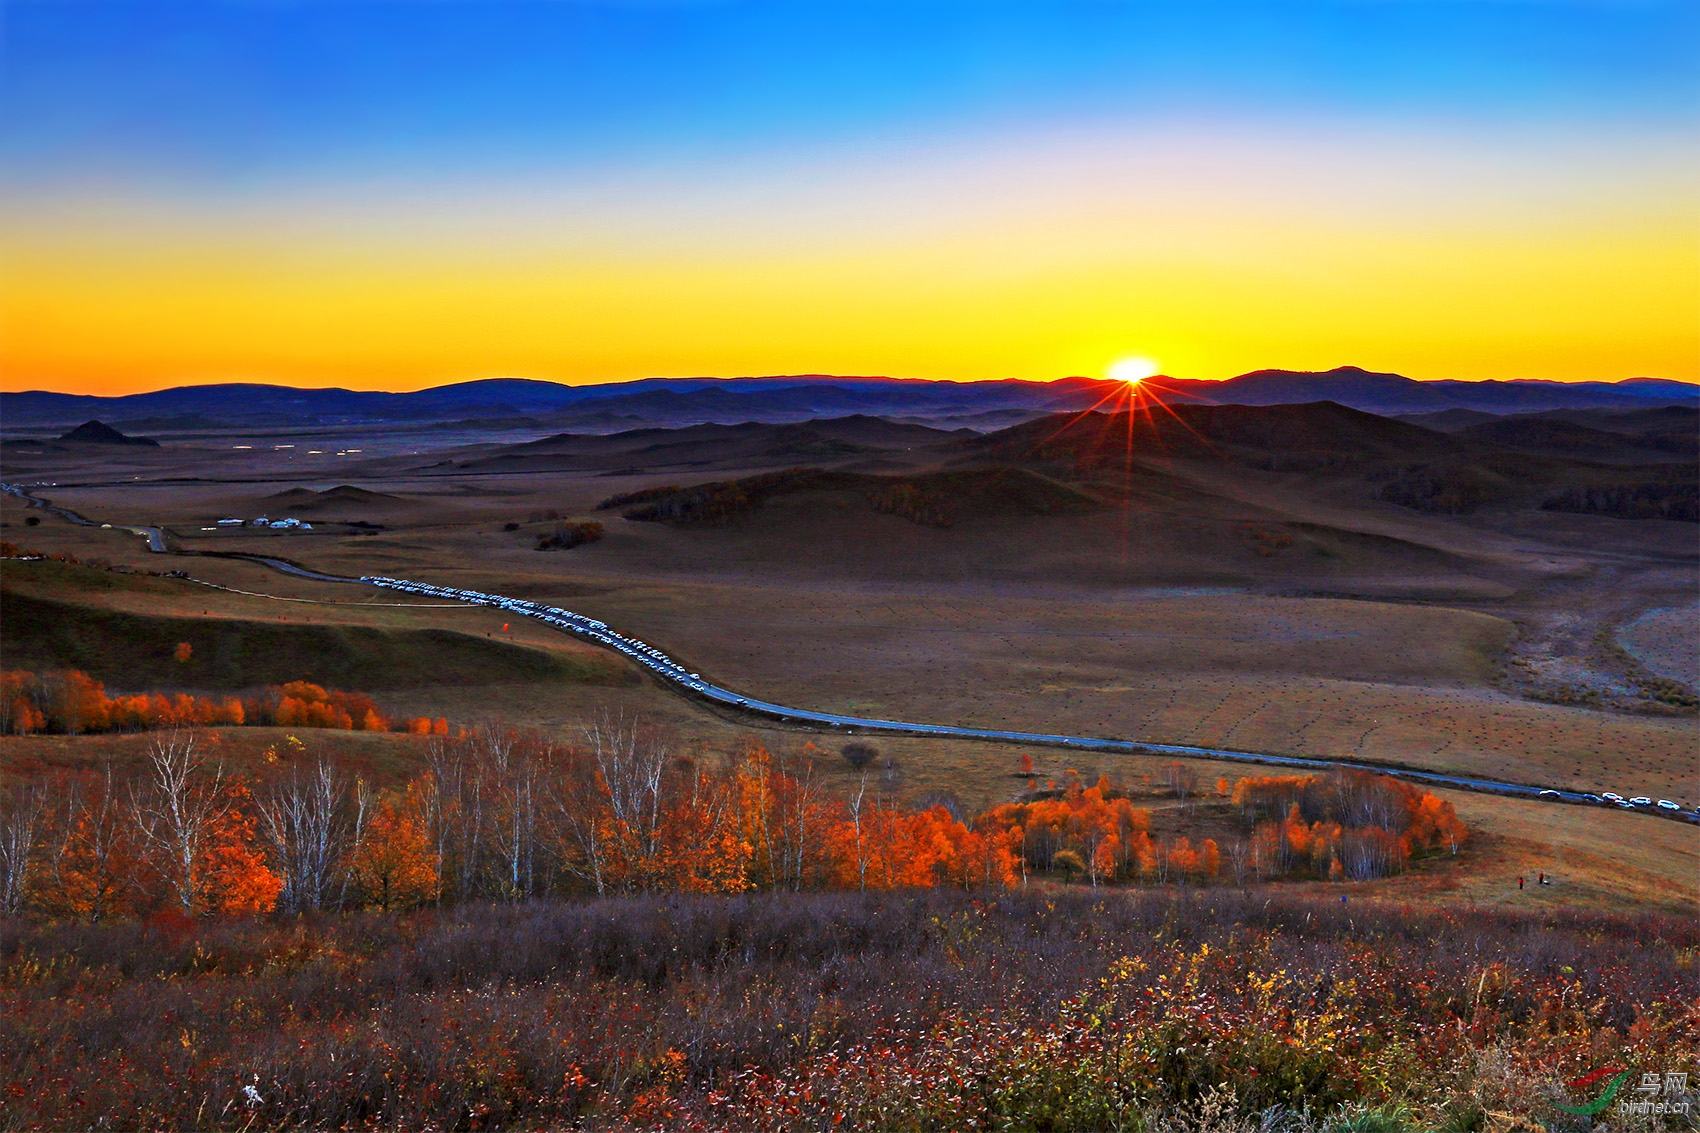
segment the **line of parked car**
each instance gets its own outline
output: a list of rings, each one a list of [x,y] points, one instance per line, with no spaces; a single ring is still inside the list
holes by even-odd
[[[381,576],[362,576],[360,582],[418,595],[453,599],[496,608],[587,636],[614,648],[660,675],[704,693],[710,689],[699,674],[689,672],[681,665],[653,646],[612,629],[603,622],[560,608],[473,590],[439,586]],[[735,703],[746,704],[745,698],[734,698]]]
[[[1549,789],[1538,792],[1541,797],[1557,798],[1630,809],[1654,808],[1679,813],[1685,810],[1680,803],[1665,799],[1655,800],[1647,795],[1627,798],[1613,792],[1593,793],[1573,793]],[[1693,813],[1700,816],[1700,806],[1696,806]]]

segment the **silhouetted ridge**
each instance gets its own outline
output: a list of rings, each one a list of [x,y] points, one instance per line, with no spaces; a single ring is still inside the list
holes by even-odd
[[[59,439],[63,441],[97,444],[159,447],[159,443],[151,438],[129,436],[98,420],[90,420],[63,434]]]

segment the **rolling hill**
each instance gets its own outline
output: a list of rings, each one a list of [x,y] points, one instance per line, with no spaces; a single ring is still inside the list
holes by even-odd
[[[895,423],[865,414],[779,425],[750,422],[735,425],[703,424],[681,428],[647,428],[611,434],[560,434],[433,466],[439,470],[498,472],[556,470],[717,469],[756,467],[786,467],[802,463],[844,460],[923,448],[974,434],[971,430],[945,431],[918,425]]]

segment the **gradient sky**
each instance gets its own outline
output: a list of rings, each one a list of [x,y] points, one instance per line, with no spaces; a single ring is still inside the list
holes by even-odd
[[[1152,356],[1173,376],[1217,379],[1255,368],[1361,365],[1422,378],[1700,379],[1700,5],[1677,3],[1394,2],[858,3],[35,3],[0,6],[0,388],[115,393],[230,379],[401,390],[496,375],[591,383],[648,376],[831,372],[961,379],[1100,375],[1119,356]]]

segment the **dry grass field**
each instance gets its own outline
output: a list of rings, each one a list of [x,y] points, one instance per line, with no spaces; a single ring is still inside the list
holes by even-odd
[[[337,574],[383,573],[551,601],[601,618],[650,641],[720,683],[774,701],[862,715],[1388,762],[1558,786],[1700,801],[1700,737],[1693,712],[1638,696],[1634,666],[1679,680],[1692,646],[1692,527],[1515,511],[1457,520],[1375,502],[1350,480],[1174,460],[1149,462],[1097,513],[1069,515],[976,515],[944,530],[873,512],[851,492],[783,496],[733,524],[693,528],[627,521],[595,504],[638,487],[736,478],[738,470],[455,472],[498,451],[489,445],[415,454],[417,435],[404,444],[338,442],[345,456],[213,444],[47,458],[21,472],[9,451],[7,480],[57,480],[42,493],[101,522],[165,524],[178,548],[272,554]],[[486,679],[424,661],[419,674],[371,690],[387,713],[504,719],[558,732],[609,704],[668,724],[684,749],[707,756],[754,741],[784,750],[815,741],[832,776],[841,737],[752,726],[681,699],[618,659],[539,625],[484,610],[293,578],[241,560],[150,555],[137,535],[30,515],[10,496],[0,500],[6,540],[144,571],[186,569],[192,581],[8,563],[6,594],[178,625],[169,619],[397,635],[444,631],[566,666],[542,680],[489,660]],[[1407,897],[1689,908],[1699,899],[1695,829],[1647,818],[1457,794],[1458,810],[1481,835],[1459,865],[1376,884]],[[970,810],[1020,788],[1012,773],[1022,750],[1002,744],[879,738],[906,797],[953,797]],[[129,737],[0,740],[9,761],[73,758],[133,742]],[[532,549],[558,519],[603,521],[608,538],[567,552]],[[292,514],[315,524],[313,533],[216,529],[218,517]],[[326,737],[312,742],[368,746],[374,768],[410,759],[407,737]],[[1091,757],[1084,774],[1159,775],[1154,760]],[[1546,863],[1556,884],[1516,893],[1515,878]],[[1058,754],[1034,751],[1041,776],[1061,774]],[[905,451],[880,458],[893,467],[926,463]],[[1244,766],[1200,766],[1206,782]],[[226,739],[243,750],[265,739],[256,732]]]

